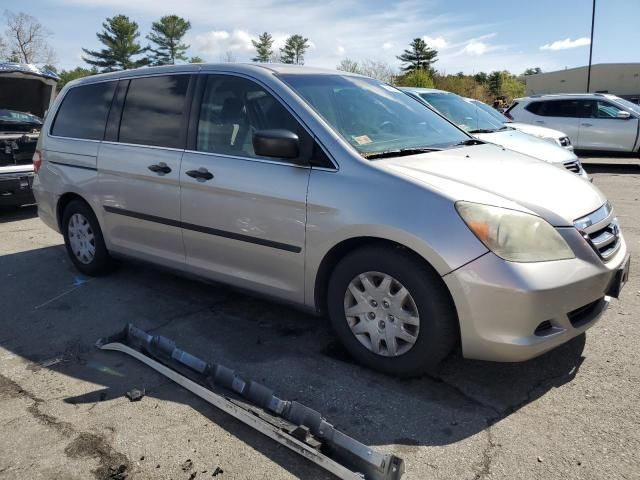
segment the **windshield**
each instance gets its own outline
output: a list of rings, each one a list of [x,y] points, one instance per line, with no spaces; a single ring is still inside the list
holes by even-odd
[[[423,92],[418,92],[419,96],[426,101],[441,114],[460,127],[470,133],[488,133],[508,128],[503,123],[455,94],[450,94]]]
[[[640,115],[640,105],[636,104],[624,99],[620,98],[616,98],[615,100],[618,104],[622,106],[627,110],[636,114]]]
[[[470,103],[493,117],[497,120],[503,123],[510,123],[511,121],[510,119],[494,108],[478,100],[473,99],[469,101]]]
[[[7,121],[23,122],[36,123],[41,123],[41,120],[37,117],[31,114],[23,112],[14,111],[12,110],[0,109],[0,120]]]
[[[365,157],[379,157],[386,152],[421,153],[413,149],[443,149],[464,143],[469,137],[419,102],[395,88],[374,79],[336,74],[332,75],[281,75],[280,78],[289,85],[320,115],[328,122],[331,127]]]

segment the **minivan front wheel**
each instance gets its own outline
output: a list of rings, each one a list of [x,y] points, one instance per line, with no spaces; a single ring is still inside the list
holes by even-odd
[[[362,364],[391,375],[407,377],[433,372],[437,366],[450,352],[458,340],[457,316],[448,292],[436,272],[402,248],[372,246],[357,250],[349,254],[338,263],[331,276],[328,291],[328,309],[331,320],[338,336],[349,352]]]
[[[64,237],[67,253],[78,270],[86,275],[97,276],[108,272],[111,268],[113,261],[106,248],[99,224],[92,210],[85,202],[78,200],[73,200],[65,207],[62,222],[62,232]]]

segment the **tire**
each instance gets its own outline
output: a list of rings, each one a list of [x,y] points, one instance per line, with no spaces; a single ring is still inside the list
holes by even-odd
[[[67,252],[75,267],[82,273],[89,276],[100,276],[108,273],[112,270],[114,262],[105,245],[101,229],[93,210],[84,201],[75,199],[71,201],[64,209],[61,227]]]
[[[457,315],[450,294],[438,274],[429,266],[421,262],[410,252],[400,247],[370,246],[351,252],[338,263],[330,277],[327,295],[329,317],[339,338],[350,354],[360,363],[375,370],[398,377],[412,377],[435,372],[440,362],[448,355],[459,341],[459,329]],[[363,279],[372,281],[367,285],[375,287],[375,301],[366,289]],[[363,315],[362,309],[367,309],[373,304],[377,306]],[[399,286],[404,286],[409,295],[399,290]],[[349,307],[349,312],[358,314],[347,317],[346,312]],[[418,326],[414,324],[418,314]]]

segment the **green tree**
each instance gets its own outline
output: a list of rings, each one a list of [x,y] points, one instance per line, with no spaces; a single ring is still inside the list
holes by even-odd
[[[98,39],[105,47],[98,51],[82,49],[86,56],[82,57],[85,62],[95,67],[100,68],[102,72],[106,72],[136,68],[148,64],[148,59],[144,58],[135,59],[134,57],[144,54],[146,49],[141,46],[137,39],[140,34],[138,30],[138,24],[124,15],[116,15],[103,22],[103,31],[96,34]]]
[[[483,85],[487,83],[488,81],[488,77],[487,73],[483,72],[479,72],[473,76],[474,80],[478,83]]]
[[[272,48],[274,41],[272,35],[267,32],[264,32],[258,36],[258,41],[252,40],[252,44],[256,50],[256,56],[251,60],[254,62],[260,62],[265,63],[270,61],[274,53]]]
[[[177,60],[187,61],[186,51],[190,46],[180,42],[191,26],[190,22],[176,15],[167,15],[160,18],[160,20],[152,23],[151,32],[145,37],[155,45],[148,50],[153,53],[149,57],[149,62],[154,65],[160,65],[175,64]]]
[[[197,56],[193,56],[189,58],[188,62],[193,64],[198,63],[205,63],[205,60],[201,57]]]
[[[92,75],[99,73],[96,67],[92,67],[91,69],[87,69],[82,67],[76,67],[75,69],[69,70],[61,70],[58,75],[59,75],[60,79],[58,83],[58,88],[60,89],[66,85],[69,82],[76,79]]]
[[[539,67],[535,67],[531,68],[527,68],[524,72],[524,76],[538,74],[542,73],[542,69]]]
[[[430,72],[422,68],[420,68],[406,73],[397,78],[397,82],[396,83],[400,86],[412,87],[427,88],[434,88],[434,82]]]
[[[412,71],[423,69],[428,71],[430,75],[433,74],[433,69],[432,64],[437,61],[437,51],[429,47],[423,39],[419,38],[415,38],[410,44],[410,48],[404,50],[403,54],[396,57],[404,64],[402,68],[403,72],[414,72]]]
[[[495,71],[488,75],[488,86],[490,93],[496,97],[502,95],[503,76],[503,72]]]
[[[287,38],[284,46],[280,49],[281,53],[281,59],[282,63],[291,64],[304,64],[304,56],[309,46],[308,39],[298,34],[294,34]]]

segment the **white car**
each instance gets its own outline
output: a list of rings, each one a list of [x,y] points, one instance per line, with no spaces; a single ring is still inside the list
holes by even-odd
[[[591,94],[562,94],[534,96],[515,99],[505,115],[515,121],[562,130],[567,134],[576,149],[627,153],[640,152],[640,106],[613,95],[595,93]]]
[[[551,142],[572,151],[574,148],[569,137],[563,132],[553,129],[520,122],[516,122],[510,119],[501,112],[479,100],[470,98],[465,98],[466,101],[479,108],[510,127],[522,132]]]
[[[437,89],[406,87],[401,89],[410,96],[428,106],[465,131],[477,138],[552,164],[561,168],[565,168],[588,180],[588,177],[576,155],[571,151],[547,141],[519,131],[507,125],[480,109],[470,104],[462,97],[456,94]]]

